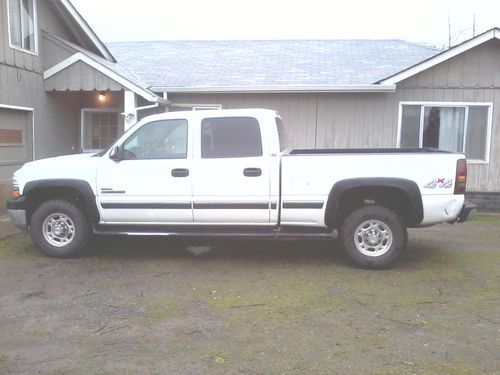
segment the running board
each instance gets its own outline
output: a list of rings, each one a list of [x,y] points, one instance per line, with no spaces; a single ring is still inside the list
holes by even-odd
[[[112,224],[106,225],[98,224],[93,227],[95,234],[102,235],[118,235],[141,236],[203,237],[232,237],[275,238],[320,238],[329,239],[336,237],[336,231],[325,228],[301,227],[288,226],[284,227],[250,226],[177,226],[151,225],[118,225]]]

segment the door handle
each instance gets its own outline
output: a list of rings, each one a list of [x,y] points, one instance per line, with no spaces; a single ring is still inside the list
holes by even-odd
[[[189,169],[179,168],[177,169],[172,169],[171,173],[172,177],[188,177],[189,175]]]
[[[262,170],[259,168],[245,168],[243,171],[244,176],[249,177],[257,177],[262,175]]]

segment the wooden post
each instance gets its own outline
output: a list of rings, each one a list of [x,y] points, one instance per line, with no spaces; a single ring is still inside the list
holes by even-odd
[[[124,131],[126,131],[136,123],[137,123],[137,109],[136,111],[137,104],[137,97],[135,93],[131,91],[124,91],[124,114],[125,118],[124,125]]]

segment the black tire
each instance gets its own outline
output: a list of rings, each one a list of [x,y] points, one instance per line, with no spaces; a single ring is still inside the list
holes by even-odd
[[[39,250],[47,256],[61,258],[68,258],[80,256],[82,254],[89,237],[90,232],[88,220],[79,208],[72,203],[64,200],[51,200],[41,204],[32,215],[30,223],[30,233],[33,241]],[[55,235],[60,233],[60,236]]]
[[[384,268],[393,263],[402,253],[405,250],[407,242],[407,230],[401,218],[393,211],[385,207],[376,205],[369,205],[357,209],[350,213],[342,223],[340,236],[345,252],[359,267],[377,269]]]

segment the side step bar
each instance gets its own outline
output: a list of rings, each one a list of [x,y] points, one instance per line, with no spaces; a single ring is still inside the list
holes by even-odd
[[[184,226],[180,225],[176,226],[154,225],[118,225],[112,224],[106,225],[98,224],[93,227],[95,234],[102,235],[118,235],[141,236],[203,237],[232,237],[275,238],[321,238],[328,239],[335,238],[336,234],[335,230],[324,228],[294,227],[293,226],[281,227],[252,226],[254,227],[242,226]]]

